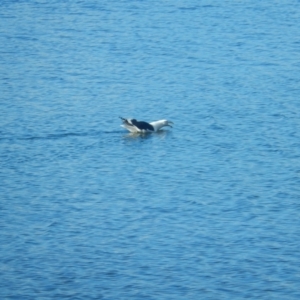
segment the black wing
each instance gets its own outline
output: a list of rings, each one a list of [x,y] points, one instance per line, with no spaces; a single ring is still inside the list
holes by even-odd
[[[136,121],[134,118],[133,120],[132,118],[131,123],[139,129],[141,130],[145,130],[154,131],[154,129],[152,125],[146,122],[142,121]]]

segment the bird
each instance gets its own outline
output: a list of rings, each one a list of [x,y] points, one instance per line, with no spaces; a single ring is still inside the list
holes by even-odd
[[[135,119],[127,119],[120,117],[123,123],[121,126],[122,127],[126,129],[132,133],[139,133],[156,132],[162,128],[162,127],[166,126],[173,127],[169,124],[175,124],[171,121],[165,120],[160,120],[149,123],[144,121],[138,121]]]

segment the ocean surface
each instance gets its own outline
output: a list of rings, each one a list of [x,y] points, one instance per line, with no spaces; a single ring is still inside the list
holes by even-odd
[[[300,16],[300,2],[295,0],[276,1],[243,1],[175,0],[153,1],[129,0],[111,1],[1,0],[0,8],[0,299],[41,299],[168,300],[229,299],[300,299]],[[131,135],[121,127],[120,117],[149,121],[167,119],[174,122],[174,126],[153,134]]]

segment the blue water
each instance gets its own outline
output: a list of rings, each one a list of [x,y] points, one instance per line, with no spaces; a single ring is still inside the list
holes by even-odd
[[[158,1],[63,1],[3,0],[0,5],[0,282],[0,299],[173,299],[300,299],[300,2],[295,0],[277,1],[198,1],[194,0]],[[119,116],[148,121],[167,119],[174,122],[174,127],[151,135],[133,136],[120,127]]]

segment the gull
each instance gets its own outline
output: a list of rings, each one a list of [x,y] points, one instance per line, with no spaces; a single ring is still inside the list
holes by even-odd
[[[159,131],[162,127],[166,126],[173,127],[169,124],[173,124],[173,122],[166,120],[160,120],[149,123],[144,121],[138,121],[135,119],[127,119],[120,117],[120,118],[123,122],[124,123],[120,126],[122,127],[133,133],[140,133],[155,132]]]

